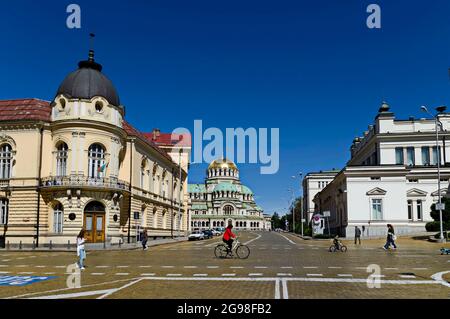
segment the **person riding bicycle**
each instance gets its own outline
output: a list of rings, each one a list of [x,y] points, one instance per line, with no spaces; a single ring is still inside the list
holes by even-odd
[[[341,246],[341,240],[340,242],[339,237],[340,236],[336,235],[333,240],[333,243],[337,251],[338,250],[339,250]]]
[[[225,231],[225,232],[223,236],[223,242],[227,244],[228,246],[228,250],[230,253],[232,249],[233,239],[234,238],[236,238],[236,235],[232,232],[232,228],[233,228],[232,224],[229,224]]]

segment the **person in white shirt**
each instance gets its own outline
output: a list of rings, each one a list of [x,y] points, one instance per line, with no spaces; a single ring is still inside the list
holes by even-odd
[[[86,241],[84,237],[85,235],[85,230],[83,229],[82,228],[78,236],[77,237],[77,256],[79,257],[78,266],[81,270],[84,270],[85,269],[84,265],[84,261],[86,258],[85,245],[84,247],[85,241]]]

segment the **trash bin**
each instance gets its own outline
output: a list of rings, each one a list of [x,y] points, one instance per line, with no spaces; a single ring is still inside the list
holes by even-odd
[[[0,249],[5,248],[5,236],[0,236]]]

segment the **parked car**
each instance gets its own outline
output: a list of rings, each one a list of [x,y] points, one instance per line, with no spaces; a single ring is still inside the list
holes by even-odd
[[[213,229],[212,232],[214,236],[218,236],[222,235],[222,232],[219,231],[215,229]]]
[[[213,238],[214,235],[213,234],[211,230],[203,230],[204,238],[204,239],[208,239]]]
[[[203,240],[205,237],[203,232],[199,231],[195,231],[193,232],[188,236],[188,240]]]

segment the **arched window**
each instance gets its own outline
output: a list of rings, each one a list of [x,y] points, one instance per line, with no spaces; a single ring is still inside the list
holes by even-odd
[[[53,221],[53,227],[54,233],[56,233],[60,234],[63,232],[63,228],[64,210],[62,204],[58,203],[54,208]]]
[[[140,188],[143,189],[144,189],[145,170],[146,168],[146,159],[144,158],[141,163],[140,180]]]
[[[155,207],[153,210],[153,227],[156,228],[157,228],[157,210]]]
[[[0,179],[10,179],[11,177],[12,160],[13,156],[12,151],[12,147],[8,144],[4,144],[0,146]]]
[[[92,144],[89,148],[89,177],[92,178],[99,178],[104,177],[104,173],[106,169],[105,158],[105,149],[99,144]]]
[[[7,225],[8,223],[8,200],[4,198],[0,198],[0,225]]]
[[[232,215],[234,211],[234,210],[233,206],[229,205],[225,205],[227,206],[224,206],[223,211],[224,215]]]
[[[67,167],[68,151],[68,147],[66,143],[62,142],[57,146],[56,159],[56,176],[60,177],[68,175],[67,174]]]

